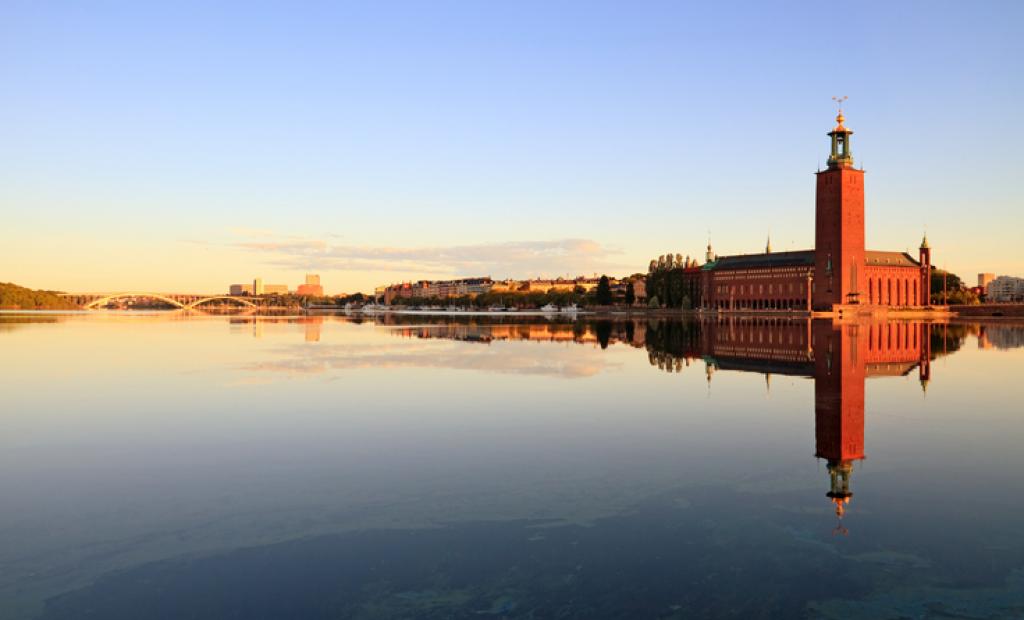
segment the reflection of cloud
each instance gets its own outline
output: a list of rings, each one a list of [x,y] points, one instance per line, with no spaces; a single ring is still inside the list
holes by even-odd
[[[615,271],[629,266],[608,262],[609,257],[622,252],[588,239],[563,239],[543,241],[521,241],[485,244],[409,248],[337,245],[322,239],[272,236],[263,231],[241,231],[248,240],[229,244],[234,248],[265,254],[272,263],[288,268],[372,271],[376,270],[433,273],[497,274],[501,276],[526,277],[540,274],[565,273],[575,274],[599,271]]]
[[[355,346],[341,345],[311,347],[291,346],[276,350],[278,359],[245,365],[244,370],[301,375],[316,374],[336,370],[375,368],[427,367],[490,372],[494,373],[577,378],[592,376],[619,364],[609,363],[604,355],[593,355],[588,350],[557,349],[538,356],[534,348],[473,345],[462,343],[432,343],[426,346],[406,345]]]

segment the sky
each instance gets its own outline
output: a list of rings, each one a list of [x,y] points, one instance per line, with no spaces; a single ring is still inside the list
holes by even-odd
[[[901,2],[822,3],[656,2],[119,2],[67,3],[7,0],[0,13],[0,281],[63,291],[219,292],[257,277],[295,287],[306,273],[319,273],[328,293],[371,291],[375,285],[413,279],[489,275],[496,278],[644,272],[650,259],[666,252],[702,257],[709,234],[718,254],[761,252],[769,234],[775,251],[814,247],[814,171],[823,165],[836,112],[832,95],[849,95],[844,108],[856,163],[865,168],[868,248],[913,252],[927,230],[935,264],[973,281],[979,271],[1024,276],[1022,190],[1016,132],[1024,78],[1024,2]]]

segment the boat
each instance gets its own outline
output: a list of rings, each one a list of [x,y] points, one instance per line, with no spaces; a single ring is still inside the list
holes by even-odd
[[[541,312],[550,313],[559,313],[559,308],[555,305],[550,303],[541,307],[540,310]]]

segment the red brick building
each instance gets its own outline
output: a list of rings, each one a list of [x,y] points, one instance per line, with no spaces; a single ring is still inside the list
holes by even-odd
[[[850,143],[852,131],[843,125],[845,119],[840,110],[835,128],[830,131],[831,147],[827,168],[816,173],[816,221],[815,248],[811,250],[773,253],[769,244],[764,253],[716,257],[709,244],[705,265],[687,275],[691,285],[699,288],[699,307],[724,311],[775,310],[831,311],[838,306],[855,305],[907,307],[928,305],[930,254],[927,240],[922,241],[918,260],[903,252],[866,250],[865,242],[864,197],[864,170],[855,168]]]

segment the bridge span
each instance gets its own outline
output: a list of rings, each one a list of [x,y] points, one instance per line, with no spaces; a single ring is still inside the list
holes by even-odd
[[[100,309],[115,301],[133,299],[139,299],[156,300],[178,309],[190,310],[215,301],[228,302],[244,307],[253,308],[259,307],[255,298],[225,295],[211,295],[184,293],[165,293],[134,291],[111,293],[63,293],[59,295],[70,300],[85,309]]]

